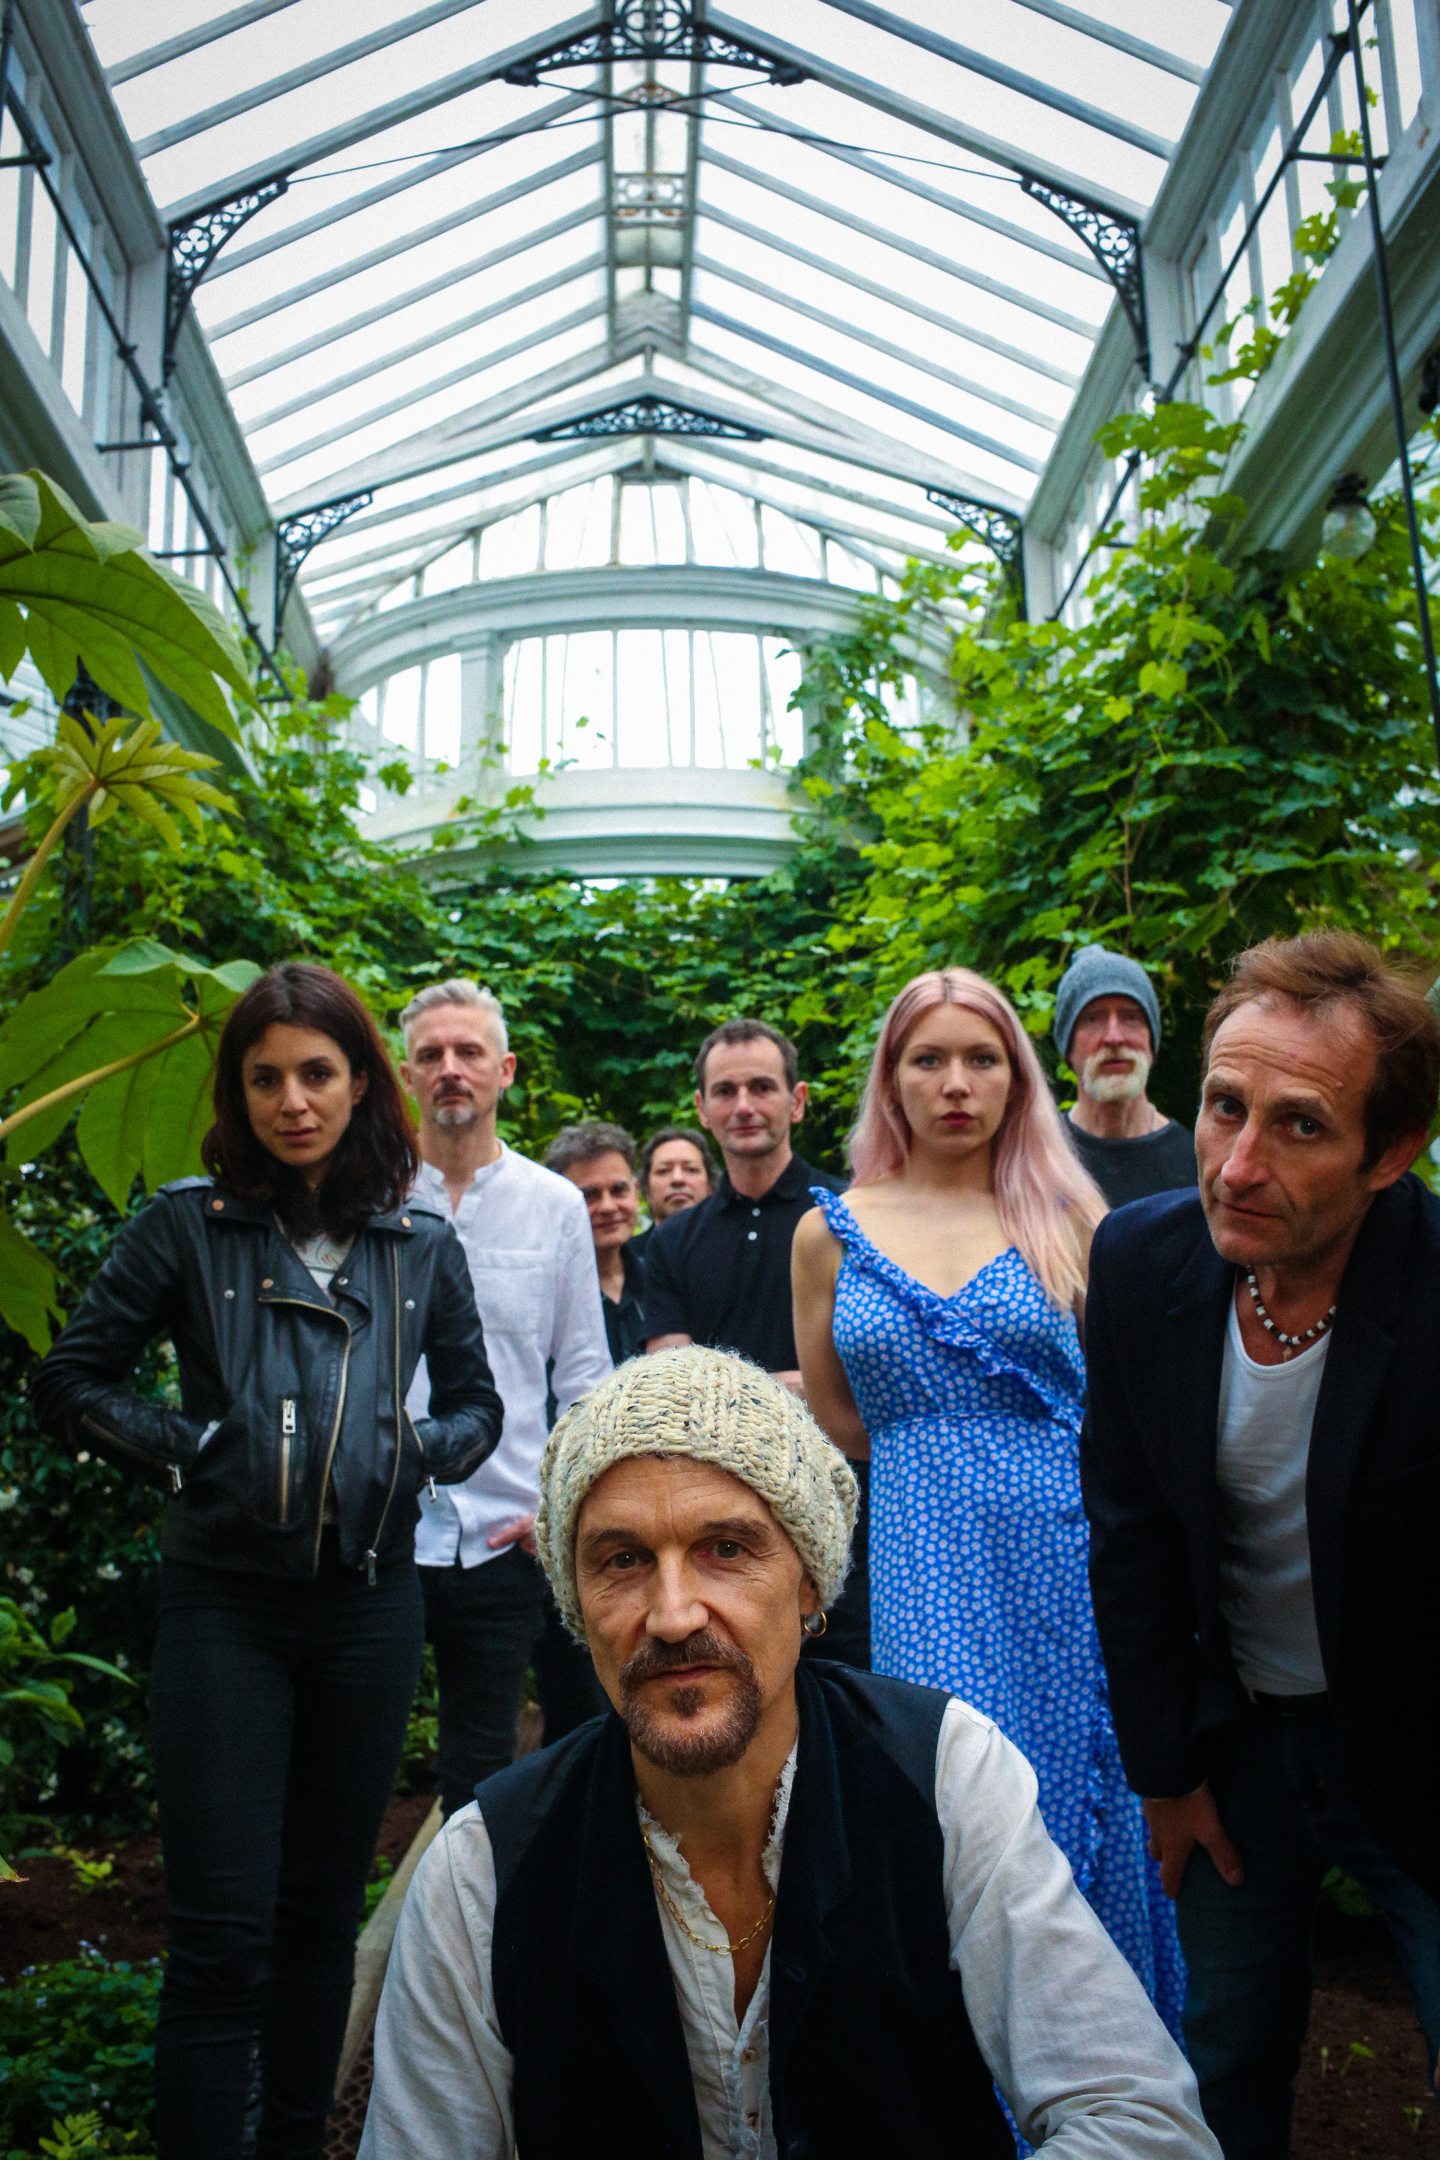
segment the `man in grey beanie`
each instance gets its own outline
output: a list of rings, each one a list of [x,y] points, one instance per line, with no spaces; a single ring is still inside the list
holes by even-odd
[[[1054,1039],[1060,1058],[1077,1076],[1077,1098],[1066,1123],[1074,1149],[1112,1208],[1152,1194],[1197,1184],[1193,1132],[1161,1113],[1148,1098],[1148,1080],[1161,1040],[1161,1013],[1150,977],[1135,960],[1096,944],[1077,952],[1056,988]]]
[[[692,1344],[626,1364],[559,1420],[541,1463],[537,1547],[563,1617],[587,1641],[613,1711],[484,1782],[421,1859],[401,1916],[377,2024],[374,2083],[361,2160],[646,2160],[811,2153],[818,2160],[871,2160],[881,2150],[1008,2160],[1015,2149],[996,2086],[1031,2144],[1095,2160],[1217,2160],[1188,2068],[1043,1828],[1031,1769],[993,1725],[953,1697],[798,1654],[843,1582],[856,1507],[853,1475],[794,1394],[750,1362]]]

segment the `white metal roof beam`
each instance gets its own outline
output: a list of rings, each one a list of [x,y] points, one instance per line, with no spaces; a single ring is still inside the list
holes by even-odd
[[[907,349],[876,334],[858,321],[848,321],[707,256],[698,255],[696,266],[724,281],[928,375],[935,379],[1053,434],[1058,418],[948,368],[914,349]]]
[[[747,497],[812,530],[830,533],[842,541],[859,540],[891,548],[903,560],[911,555],[937,563],[953,564],[953,552],[928,546],[921,541],[888,537],[867,526],[825,513],[823,520],[820,513],[797,506],[746,481],[742,471],[731,473],[707,468],[688,446],[682,451],[674,442],[666,442],[665,461],[689,477],[742,491]],[[935,521],[945,531],[951,529],[946,521]],[[715,455],[721,455],[719,443],[715,444]]]
[[[1168,139],[1014,67],[969,48],[919,23],[895,14],[869,0],[823,0],[826,5],[1035,102],[1156,157],[1167,160],[1175,146]]]
[[[1097,334],[1098,326],[1048,302],[1041,297],[997,279],[885,227],[769,175],[761,176],[724,154],[708,148],[702,154],[702,162],[761,187],[783,199],[909,257],[1022,310],[1036,314],[1090,343]]]
[[[685,455],[714,457],[802,490],[840,497],[851,508],[868,509],[906,524],[914,524],[946,535],[954,522],[925,503],[917,503],[913,510],[864,491],[846,478],[836,481],[818,478],[756,455],[756,445],[697,439],[685,443]],[[820,513],[780,501],[775,506],[796,517],[814,523]],[[678,462],[677,438],[666,442],[665,462]],[[724,484],[745,485],[740,480]]]
[[[623,439],[598,446],[574,445],[579,454],[570,460],[572,469],[514,498],[490,506],[487,510],[387,542],[348,557],[317,576],[303,569],[301,577],[309,598],[328,598],[350,572],[380,562],[394,563],[398,550],[413,551],[433,562],[466,537],[552,498],[557,494],[623,468],[635,459],[635,442]]]
[[[834,315],[789,292],[779,292],[772,286],[705,255],[696,255],[694,267],[767,301],[815,323],[875,352],[882,352],[889,361],[902,361],[917,372],[993,407],[1000,413],[1010,413],[1053,435],[1059,425],[1056,416],[989,387],[988,382],[975,382],[921,353],[896,345],[859,322],[848,322],[840,315]],[[744,335],[753,335],[747,323]]]
[[[484,155],[487,151],[532,130],[532,118],[497,131],[472,145],[441,153],[411,170],[295,223],[287,225],[255,241],[237,247],[227,246],[206,271],[205,282],[208,291],[218,279],[318,232],[332,233],[338,224],[435,177],[453,167]],[[578,96],[560,101],[548,110],[556,119],[592,102]],[[575,160],[595,153],[593,149],[545,169],[552,179],[575,167]]]
[[[432,4],[379,30],[322,52],[310,61],[197,110],[137,141],[135,152],[142,161],[329,75],[479,4],[483,0],[432,0]]]
[[[746,404],[710,394],[706,401],[719,417],[757,428],[791,446],[920,486],[982,496],[1020,515],[1024,505],[1006,490],[981,486],[964,471],[831,413],[709,354],[692,356],[689,364],[711,381],[739,391]],[[593,409],[599,393],[591,386],[558,408],[534,409],[537,402],[580,384],[610,364],[606,350],[597,348],[549,371],[530,384],[500,396],[404,443],[326,477],[324,494],[337,495],[411,478],[534,436],[539,428],[562,424]],[[640,377],[645,390],[677,404],[693,403],[694,392],[654,373]],[[278,506],[277,515],[282,518],[314,503],[321,490],[316,484]],[[796,407],[806,407],[820,417],[812,421],[789,417]],[[619,387],[605,394],[609,402],[627,394]]]
[[[1045,158],[1021,152],[1014,145],[967,125],[963,120],[888,89],[872,79],[832,63],[812,51],[783,42],[766,31],[764,40],[768,53],[790,63],[821,84],[921,131],[990,161],[1012,174],[1022,170],[1062,191],[1099,201],[1093,182]],[[1104,194],[1104,208],[1139,224],[1145,216],[1145,205],[1108,190]],[[756,34],[739,19],[712,13],[711,26],[724,34],[747,40]]]
[[[409,408],[428,397],[471,379],[481,388],[485,371],[534,349],[549,339],[604,317],[603,306],[590,302],[538,330],[488,352],[481,364],[471,359],[439,376],[409,388],[288,448],[256,466],[263,478]]]
[[[781,235],[712,206],[704,213],[710,221],[795,260],[842,283],[962,338],[1008,361],[1074,389],[1081,378],[1042,355],[1017,347],[955,316],[933,308],[908,295],[866,277],[837,260],[818,255]]]
[[[583,210],[567,214],[445,272],[337,323],[329,323],[321,330],[225,380],[232,389],[398,313],[403,308],[430,297],[472,275],[512,258],[520,249],[537,246],[576,227],[595,221],[595,211]],[[207,334],[211,342],[270,313],[264,305],[231,319],[223,326],[212,326]],[[318,280],[314,290],[325,290],[326,280]],[[309,290],[301,290],[296,297],[309,297]]]
[[[878,156],[828,140],[749,101],[736,93],[722,93],[729,110],[761,125],[765,133],[779,133],[798,140],[821,155],[828,156],[954,214],[1096,280],[1108,282],[1107,276],[1091,252],[1080,244],[1068,245],[1065,240],[1038,233],[907,173],[894,170]]]
[[[1041,15],[1130,57],[1135,58],[1195,85],[1204,81],[1205,69],[1175,53],[1087,14],[1061,0],[1012,0],[1014,4]]]
[[[225,13],[136,54],[105,71],[106,83],[113,88],[256,22],[270,17],[295,4],[295,0],[246,0],[242,4]]]
[[[208,338],[216,341],[352,279],[449,231],[454,231],[542,191],[545,186],[599,161],[597,150],[585,150],[524,180],[517,181],[469,205],[465,210],[436,219],[423,227],[404,231],[360,256],[340,261],[334,267],[281,291],[269,293],[262,301],[208,326]]]
[[[567,442],[510,464],[501,472],[472,478],[441,490],[426,491],[424,497],[399,500],[382,496],[375,507],[346,521],[344,531],[347,539],[368,530],[383,528],[421,509],[429,509],[470,496],[478,496],[482,490],[505,486],[530,474],[565,464],[584,452],[586,444]],[[492,513],[485,501],[477,501],[471,523],[487,521]]]
[[[897,392],[883,389],[872,379],[840,367],[822,357],[697,302],[691,308],[691,321],[709,323],[859,392],[1020,469],[1039,474],[1041,462],[1023,450],[970,427]]]
[[[511,312],[603,267],[605,256],[597,252],[586,259],[512,293],[501,301],[446,324],[442,333],[431,333],[397,349],[375,356],[346,373],[309,386],[286,402],[253,416],[247,423],[247,436],[252,438],[259,432],[317,404],[321,398],[329,398],[424,354],[437,353],[444,345],[484,323],[498,321]],[[411,392],[416,398],[439,386],[438,382],[427,382]],[[491,363],[495,355],[487,355],[485,361],[469,363],[472,373]],[[557,323],[538,334],[549,335],[561,326]]]
[[[293,174],[504,76],[509,69],[560,39],[572,37],[593,26],[593,13],[586,12],[469,66],[358,115],[299,144],[287,152],[278,167],[274,153],[169,204],[160,214],[166,223],[184,222],[220,200],[229,200],[274,177],[277,170]]]

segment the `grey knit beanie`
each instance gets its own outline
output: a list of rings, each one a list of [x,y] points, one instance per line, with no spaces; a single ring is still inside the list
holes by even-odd
[[[585,1637],[574,1571],[575,1536],[580,1507],[594,1483],[617,1462],[634,1456],[684,1457],[726,1470],[757,1493],[792,1540],[825,1605],[834,1600],[845,1580],[857,1504],[857,1485],[849,1465],[796,1396],[761,1368],[737,1356],[692,1345],[630,1360],[558,1420],[541,1460],[535,1536],[538,1554],[563,1618],[576,1638]]]
[[[1062,977],[1056,992],[1053,1038],[1061,1060],[1070,1065],[1069,1044],[1077,1021],[1086,1004],[1105,996],[1124,996],[1134,999],[1145,1011],[1150,1029],[1152,1054],[1158,1055],[1162,1035],[1158,1000],[1148,975],[1136,961],[1096,944],[1080,948]]]

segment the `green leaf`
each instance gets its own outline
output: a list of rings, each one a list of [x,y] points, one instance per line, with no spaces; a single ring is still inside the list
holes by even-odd
[[[197,1033],[165,1055],[151,1098],[143,1138],[142,1173],[149,1191],[173,1179],[200,1172],[199,1146],[214,1117],[212,1091],[213,1057],[210,1045]]]
[[[83,1159],[118,1212],[126,1211],[137,1170],[143,1163],[150,1108],[163,1059],[157,1055],[87,1092],[76,1128],[76,1141]]]
[[[73,686],[78,662],[83,662],[100,689],[133,713],[150,714],[150,698],[140,661],[209,725],[234,738],[237,730],[221,684],[247,703],[253,695],[242,653],[222,615],[203,594],[144,554],[140,536],[121,526],[87,521],[53,481],[34,471],[13,477],[0,502],[0,601],[19,609],[31,658],[59,704]],[[9,675],[14,669],[13,630],[6,642]]]
[[[4,1214],[0,1214],[0,1320],[23,1337],[36,1356],[47,1351],[53,1338],[52,1321],[57,1323],[64,1317],[56,1296],[58,1274],[42,1254]]]

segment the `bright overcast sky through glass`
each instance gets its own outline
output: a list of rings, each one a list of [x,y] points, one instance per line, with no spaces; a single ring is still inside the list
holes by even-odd
[[[90,0],[83,13],[163,219],[183,218],[279,178],[287,183],[218,254],[194,302],[274,510],[282,515],[365,490],[374,503],[309,557],[303,583],[315,613],[336,631],[429,565],[457,583],[466,539],[553,497],[566,561],[597,547],[598,486],[633,468],[654,473],[658,436],[677,488],[651,540],[660,561],[688,518],[723,520],[736,489],[772,520],[770,546],[800,569],[806,513],[879,548],[882,563],[940,548],[953,521],[928,501],[932,489],[1020,512],[1030,499],[1115,292],[1072,226],[1021,188],[1024,177],[1138,220],[1152,203],[1231,11],[1222,0],[737,0],[728,8],[619,0],[607,45],[602,10],[535,0],[145,0]],[[633,40],[695,17],[707,40],[704,57],[636,57]],[[657,432],[617,432],[606,414],[644,394],[659,400]]]

